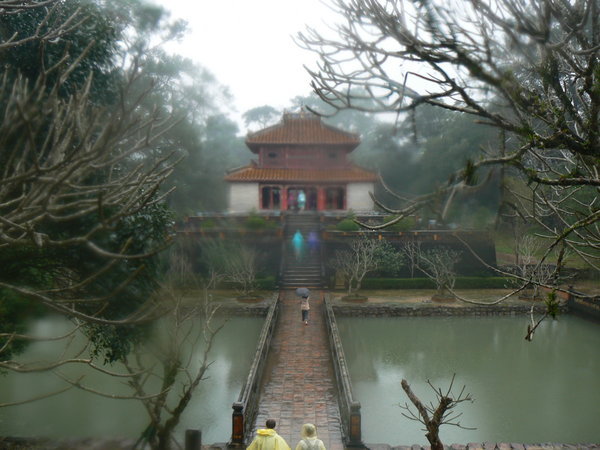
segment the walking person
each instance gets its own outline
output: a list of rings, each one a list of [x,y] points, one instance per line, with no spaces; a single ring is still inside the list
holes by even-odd
[[[266,429],[257,429],[256,435],[250,446],[247,447],[247,450],[291,450],[289,446],[283,438],[277,434],[275,430],[276,422],[273,418],[266,421]]]
[[[300,190],[300,191],[297,198],[298,209],[302,211],[304,211],[306,203],[306,195],[304,191],[305,190]]]
[[[292,238],[292,245],[294,250],[294,254],[297,261],[301,260],[303,255],[304,247],[304,238],[300,230],[296,230]]]
[[[302,320],[306,326],[307,325],[308,325],[309,312],[310,308],[309,299],[309,295],[307,294],[302,296],[301,303],[301,308]]]
[[[298,443],[295,450],[326,450],[324,444],[321,440],[317,438],[316,427],[312,424],[308,423],[303,425],[301,432],[302,439]]]

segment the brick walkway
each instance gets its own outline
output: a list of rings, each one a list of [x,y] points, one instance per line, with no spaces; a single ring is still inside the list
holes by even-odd
[[[276,431],[284,438],[293,450],[300,439],[300,431],[303,424],[308,422],[316,425],[318,436],[324,443],[328,450],[343,450],[340,417],[335,388],[333,383],[334,375],[327,340],[323,309],[323,293],[316,291],[311,292],[310,303],[311,307],[309,325],[305,326],[301,321],[300,300],[292,290],[281,291],[281,307],[277,325],[265,371],[257,418],[254,428],[263,428],[267,419],[272,418],[277,421]]]

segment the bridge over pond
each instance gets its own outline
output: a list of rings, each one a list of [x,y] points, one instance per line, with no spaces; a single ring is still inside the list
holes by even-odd
[[[242,392],[238,409],[239,425],[244,428],[239,439],[247,444],[258,428],[264,428],[267,418],[274,418],[277,422],[277,431],[293,449],[300,439],[300,429],[305,422],[317,425],[318,435],[329,450],[339,450],[344,449],[337,387],[334,383],[336,379],[329,343],[323,291],[312,291],[310,303],[311,307],[309,324],[305,325],[301,320],[300,301],[293,290],[282,290],[275,308],[275,315],[268,314],[266,327],[271,329],[261,337],[256,360],[264,359],[253,366],[246,388],[246,394]],[[233,429],[232,441],[236,441],[236,412],[234,412]],[[250,380],[254,376],[262,381]],[[269,327],[269,320],[274,323]]]
[[[268,418],[277,419],[277,430],[293,449],[300,438],[300,429],[304,423],[312,423],[317,426],[319,438],[323,440],[327,448],[332,450],[343,449],[340,418],[332,363],[329,348],[323,308],[323,294],[315,291],[311,297],[311,308],[309,324],[305,326],[301,320],[300,301],[292,290],[282,291],[280,298],[280,312],[265,368],[262,391],[258,407],[254,428],[262,428]]]

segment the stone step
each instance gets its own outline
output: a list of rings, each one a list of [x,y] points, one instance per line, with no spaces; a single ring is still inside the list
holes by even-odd
[[[320,278],[310,279],[306,278],[302,278],[296,279],[292,278],[290,279],[285,279],[281,280],[281,283],[286,285],[293,284],[298,286],[309,285],[320,285],[322,284]]]
[[[322,289],[323,285],[319,283],[310,283],[290,282],[281,282],[280,284],[280,288],[283,289],[295,289],[301,287],[305,287],[309,289]]]
[[[320,280],[320,272],[284,272],[283,276],[284,280],[286,278],[319,278]]]
[[[283,278],[284,277],[294,277],[296,278],[300,276],[308,277],[313,278],[320,278],[321,274],[320,270],[303,271],[295,270],[287,270],[282,273]]]
[[[309,273],[310,274],[320,274],[321,272],[321,266],[316,266],[312,267],[288,267],[283,271],[284,275],[293,275],[301,273],[305,274]]]
[[[304,271],[294,270],[290,270],[292,271],[285,270],[282,275],[285,276],[289,276],[296,277],[300,276],[311,277],[320,277],[321,271],[319,270]]]

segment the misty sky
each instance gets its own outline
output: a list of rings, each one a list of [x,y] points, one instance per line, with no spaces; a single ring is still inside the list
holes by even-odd
[[[310,94],[309,78],[302,64],[314,65],[315,55],[298,47],[290,37],[305,29],[306,23],[321,30],[326,27],[325,21],[331,22],[334,15],[320,0],[155,0],[171,11],[173,18],[182,18],[188,21],[190,30],[186,37],[176,48],[177,52],[192,59],[211,71],[220,83],[229,87],[235,102],[234,106],[239,115],[251,108],[267,104],[279,108],[288,106],[289,99],[297,95],[306,95]]]

